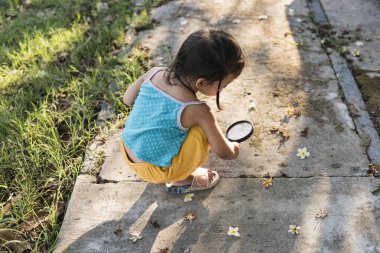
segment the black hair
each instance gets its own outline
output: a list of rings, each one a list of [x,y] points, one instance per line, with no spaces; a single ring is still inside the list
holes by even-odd
[[[181,46],[173,62],[168,69],[167,82],[172,85],[171,79],[177,78],[181,83],[195,94],[193,90],[187,82],[195,81],[199,78],[203,78],[210,82],[219,81],[216,101],[218,108],[221,109],[219,102],[219,91],[222,80],[228,75],[232,75],[236,77],[240,75],[245,65],[244,57],[240,47],[232,35],[220,30],[214,30],[204,29],[193,33],[188,36]]]

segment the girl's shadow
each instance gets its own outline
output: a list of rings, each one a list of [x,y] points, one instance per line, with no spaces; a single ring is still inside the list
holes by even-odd
[[[154,184],[137,182],[123,182],[115,183],[108,190],[102,191],[98,188],[99,194],[96,195],[99,199],[93,199],[87,208],[92,208],[91,213],[105,216],[108,211],[111,217],[116,215],[115,206],[127,209],[120,219],[110,220],[101,223],[84,234],[79,237],[65,249],[57,248],[55,252],[135,252],[158,252],[162,249],[168,248],[170,249],[177,248],[177,250],[170,250],[170,252],[183,252],[190,245],[195,244],[198,239],[198,234],[190,234],[186,231],[194,229],[197,224],[197,219],[207,219],[209,215],[208,209],[203,205],[203,201],[210,194],[212,190],[196,192],[191,202],[184,202],[184,198],[186,194],[176,195],[168,194],[164,189],[162,184],[158,185]],[[184,216],[191,211],[197,217],[192,221],[186,220]],[[109,198],[116,198],[108,203],[105,208],[98,204],[91,207],[91,203],[108,202]],[[94,220],[95,218],[82,213],[77,215],[89,220]],[[175,245],[180,240],[182,245]]]

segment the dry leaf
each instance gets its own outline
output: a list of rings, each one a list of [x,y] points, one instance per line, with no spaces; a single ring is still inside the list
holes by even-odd
[[[150,221],[150,224],[155,228],[160,228],[160,225],[159,225],[157,220],[152,220],[154,221]]]
[[[191,212],[190,212],[186,213],[186,215],[184,216],[185,220],[188,220],[191,224],[192,220],[194,220],[196,218],[195,213]]]
[[[287,130],[284,128],[279,128],[279,130],[278,130],[280,135],[285,139],[288,140],[290,138],[290,134],[289,134],[288,130]]]
[[[164,249],[159,249],[159,253],[168,253],[169,252],[169,248],[162,248]]]
[[[263,175],[265,176],[262,177],[267,178],[271,178],[270,174],[269,173],[269,172]]]
[[[302,102],[301,98],[300,97],[296,97],[293,103],[294,108],[295,107],[298,107]]]
[[[22,229],[27,232],[50,220],[50,216],[49,212],[43,210],[39,210],[41,211],[38,211],[29,215],[27,219],[21,224]]]
[[[308,127],[304,128],[301,132],[301,137],[306,137],[307,139],[308,135],[308,132],[309,128]]]
[[[120,236],[122,232],[122,230],[119,224],[115,230],[114,229],[114,234]]]
[[[301,111],[299,109],[294,109],[293,112],[293,114],[291,114],[297,118],[301,116]]]
[[[291,106],[288,106],[286,110],[286,115],[290,117],[293,116],[295,116],[297,118],[301,116],[301,112],[300,110],[295,108]]]
[[[378,177],[379,176],[378,172],[379,174],[380,169],[379,165],[372,163],[374,164],[370,163],[372,164],[369,164],[369,168],[367,172],[367,175],[370,176]]]
[[[327,212],[323,209],[319,209],[318,213],[314,216],[317,218],[323,218],[327,216]]]
[[[270,131],[272,134],[276,133],[279,129],[275,127],[272,127],[270,130]]]
[[[286,115],[290,117],[293,115],[294,108],[293,108],[289,106],[288,106],[286,110]]]
[[[1,249],[8,249],[12,251],[10,252],[29,252],[33,249],[32,248],[30,244],[24,237],[20,235],[18,231],[10,229],[0,229],[0,235]]]
[[[5,203],[4,206],[1,207],[1,216],[4,216],[9,215],[12,208],[12,203],[9,201]]]
[[[11,193],[9,197],[5,203],[1,207],[0,214],[4,216],[10,214],[12,207],[12,206],[15,202],[21,198],[21,194],[17,193]]]
[[[50,191],[54,191],[58,189],[59,185],[59,183],[55,181],[58,179],[53,178],[49,178],[45,183],[44,181],[45,185],[39,186],[38,191],[41,193],[45,193]]]

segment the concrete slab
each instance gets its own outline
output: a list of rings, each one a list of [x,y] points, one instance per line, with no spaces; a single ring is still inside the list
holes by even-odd
[[[215,105],[215,98],[204,98],[214,111],[223,131],[236,120],[246,119],[252,121],[255,129],[254,134],[249,140],[241,144],[241,153],[238,159],[233,161],[223,161],[211,154],[206,166],[218,170],[222,181],[211,191],[196,193],[192,202],[184,203],[183,196],[168,195],[161,185],[148,184],[139,180],[127,167],[120,151],[119,141],[121,130],[111,133],[104,142],[98,141],[88,148],[91,154],[104,154],[104,164],[99,164],[94,156],[88,154],[84,169],[78,179],[62,227],[56,252],[105,252],[156,252],[167,247],[174,252],[380,252],[380,202],[379,197],[369,192],[378,185],[378,180],[366,177],[369,162],[367,150],[369,139],[358,130],[349,112],[333,68],[316,35],[312,32],[313,24],[307,21],[308,9],[305,1],[283,0],[249,1],[228,0],[198,1],[182,0],[169,2],[153,12],[153,16],[159,23],[154,30],[141,31],[138,37],[142,45],[150,48],[151,65],[162,66],[169,62],[186,36],[190,33],[203,27],[216,27],[232,33],[241,45],[247,58],[247,67],[236,81],[223,91],[221,99],[224,110],[218,111]],[[261,183],[262,177],[268,172],[274,177],[272,187],[263,190]],[[303,161],[296,157],[297,149],[306,146],[312,155]],[[239,226],[240,238],[227,237],[228,226]],[[285,128],[291,137],[284,142],[278,131],[271,133],[272,128]],[[324,208],[329,215],[319,223],[314,217],[319,208]],[[287,232],[291,224],[302,226],[300,235],[292,236]],[[186,212],[194,212],[198,218],[191,223],[182,219]],[[288,107],[300,110],[300,116],[286,117],[286,111]],[[130,232],[140,233],[143,237],[134,243],[128,239]],[[258,15],[268,15],[268,20],[258,20]],[[301,133],[307,127],[309,133],[303,138]],[[254,104],[255,110],[248,110]]]
[[[351,39],[347,47],[351,52],[355,49],[359,49],[361,55],[360,59],[356,57],[350,57],[354,62],[354,64],[363,70],[367,70],[376,72],[380,72],[380,63],[378,59],[380,59],[380,5],[379,1],[371,0],[364,0],[360,1],[354,0],[347,0],[343,3],[338,1],[320,0],[331,24],[338,29],[343,30],[347,30],[350,34]],[[358,46],[354,44],[358,41],[362,41],[363,46]]]
[[[134,181],[141,181],[141,179],[137,176],[128,168],[122,152],[121,151],[121,136],[122,130],[114,132],[104,145],[101,146],[104,151],[105,160],[99,173],[98,177],[100,181],[123,181],[127,180]]]
[[[301,51],[300,48],[283,41],[279,44],[263,43],[261,39],[276,35],[274,28],[299,33],[289,20],[304,17],[308,14],[305,3],[286,2],[274,4],[270,2],[262,3],[254,3],[246,1],[241,9],[242,15],[246,15],[243,22],[234,24],[230,17],[228,25],[222,22],[227,31],[231,32],[243,46],[244,52],[248,52],[247,61],[248,68],[244,70],[242,76],[221,93],[221,101],[226,110],[218,111],[215,105],[215,98],[204,98],[213,109],[223,130],[235,121],[245,119],[252,121],[255,128],[254,136],[242,145],[240,157],[234,161],[223,161],[212,155],[206,166],[217,169],[224,177],[234,177],[247,176],[260,177],[268,172],[272,175],[280,175],[284,173],[291,177],[307,177],[315,175],[361,175],[366,175],[369,163],[366,153],[366,142],[361,139],[355,131],[355,127],[346,107],[342,100],[342,95],[333,69],[330,64],[329,59],[320,46],[319,42],[315,44],[317,51]],[[164,43],[173,51],[179,46],[187,33],[178,32],[178,21],[184,17],[194,19],[199,18],[197,22],[183,24],[191,30],[199,30],[199,24],[204,23],[214,7],[208,2],[201,1],[197,4],[185,2],[172,2],[158,8],[152,15],[161,20],[161,25],[155,29],[142,32],[139,36],[143,45],[153,48],[158,43]],[[107,159],[99,175],[106,180],[127,180],[120,155],[110,155],[114,159]],[[299,118],[286,118],[286,109],[293,104],[296,98],[301,99],[299,109],[302,113]],[[283,127],[290,132],[290,139],[284,142],[278,133],[273,134],[269,131],[273,128]],[[307,147],[312,155],[305,161],[296,157],[297,148]],[[248,19],[249,10],[255,13],[269,13],[274,16],[263,22],[252,16]],[[229,4],[221,6],[220,20],[225,20],[231,11],[228,6],[236,2],[228,0]],[[299,136],[301,132],[306,126],[310,130],[307,138]],[[153,50],[152,57],[159,55],[163,56],[160,46]],[[256,106],[256,110],[248,113],[248,109],[253,102]],[[293,9],[296,14],[289,17],[289,9]],[[307,27],[310,23],[303,22]],[[238,11],[232,15],[237,15]],[[293,38],[283,38],[288,40]]]
[[[179,196],[166,194],[161,186],[137,182],[126,182],[103,184],[93,184],[90,175],[79,176],[62,229],[63,235],[59,245],[55,252],[101,252],[157,252],[161,249],[168,247],[171,252],[324,252],[380,252],[380,236],[379,232],[380,202],[379,196],[375,196],[369,191],[378,183],[373,178],[329,177],[318,177],[299,179],[274,178],[272,187],[263,190],[260,179],[222,179],[213,191],[196,192],[192,202],[183,203],[183,195]],[[241,238],[227,236],[228,226],[238,226]],[[128,231],[134,231],[141,234],[142,238],[134,243],[128,239]],[[300,235],[296,236],[288,233],[289,225],[301,225]],[[319,209],[325,209],[328,215],[321,221],[314,217]],[[190,223],[182,218],[188,212],[193,212],[197,218]],[[114,232],[119,228],[120,234]]]

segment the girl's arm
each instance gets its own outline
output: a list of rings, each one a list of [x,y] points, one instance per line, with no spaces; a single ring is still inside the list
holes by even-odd
[[[132,107],[137,96],[139,92],[141,85],[143,84],[147,77],[151,76],[152,72],[153,74],[155,70],[156,72],[156,68],[153,68],[151,69],[141,76],[136,80],[129,86],[124,94],[123,99],[124,104],[129,105],[127,106]]]
[[[230,160],[237,158],[239,154],[239,144],[236,142],[230,142],[224,135],[217,121],[210,108],[205,103],[200,105],[193,105],[188,107],[187,115],[183,115],[188,119],[193,122],[189,122],[190,125],[197,125],[201,127],[205,133],[207,137],[209,143],[212,149],[219,157],[223,159]]]

